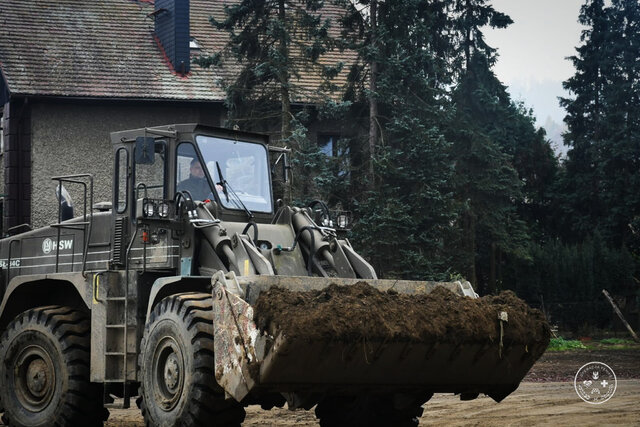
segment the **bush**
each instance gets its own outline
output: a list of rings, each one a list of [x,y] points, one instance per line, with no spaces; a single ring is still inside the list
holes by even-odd
[[[586,349],[582,342],[578,340],[566,340],[561,337],[556,338],[552,338],[547,349],[547,350],[552,351],[563,351],[575,349]]]

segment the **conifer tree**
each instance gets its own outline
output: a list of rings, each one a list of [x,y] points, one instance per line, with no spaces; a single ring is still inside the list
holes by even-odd
[[[604,0],[588,0],[581,8],[578,22],[587,27],[581,35],[582,45],[576,49],[577,55],[570,57],[577,72],[562,85],[574,95],[574,99],[566,98],[561,100],[561,105],[568,111],[565,120],[569,129],[565,135],[565,144],[569,146],[564,175],[559,183],[559,192],[563,200],[559,203],[561,228],[571,232],[563,234],[568,240],[575,236],[580,240],[587,236],[597,225],[602,214],[603,206],[599,196],[602,190],[600,180],[598,179],[601,147],[605,130],[605,98],[606,80],[611,68],[609,45],[610,18],[604,6]]]
[[[292,128],[295,113],[292,109],[292,101],[301,97],[307,100],[312,95],[309,91],[300,93],[305,87],[297,87],[292,83],[305,72],[311,73],[321,78],[331,79],[336,74],[341,64],[322,65],[318,59],[332,47],[333,41],[329,34],[330,20],[322,17],[321,10],[324,4],[322,0],[240,0],[224,6],[225,17],[221,20],[210,17],[213,28],[228,32],[229,40],[223,52],[217,52],[212,56],[198,59],[202,66],[218,65],[226,61],[232,63],[231,67],[237,72],[237,77],[223,83],[227,92],[227,104],[232,121],[243,129],[254,128],[271,129],[273,121],[280,122],[280,138],[286,141],[297,131]]]
[[[603,204],[606,208],[603,224],[603,233],[614,246],[626,245],[633,238],[630,224],[640,212],[640,5],[638,1],[624,0],[613,0],[611,6],[612,34],[611,38],[612,74],[605,92],[607,131],[606,140],[606,147],[600,168],[605,190],[601,195]]]
[[[587,27],[582,34],[582,45],[576,49],[577,53],[572,59],[577,72],[564,85],[574,97],[561,100],[567,110],[565,143],[570,147],[563,176],[559,186],[560,204],[564,209],[561,213],[563,228],[571,232],[566,238],[580,241],[597,229],[608,243],[615,246],[626,244],[633,236],[631,224],[640,211],[640,92],[638,50],[640,43],[640,7],[637,1],[614,0],[608,8],[603,0],[588,0],[581,9],[580,22]]]
[[[358,225],[354,232],[359,245],[384,277],[424,278],[446,278],[449,268],[443,245],[452,217],[451,192],[448,186],[452,170],[448,155],[449,145],[441,126],[449,111],[445,89],[448,82],[447,55],[437,53],[450,49],[446,2],[428,2],[420,0],[404,0],[391,2],[377,2],[375,42],[371,40],[370,17],[366,16],[368,2],[357,3],[345,21],[347,30],[359,30],[353,47],[359,54],[360,62],[351,70],[352,88],[346,95],[354,106],[369,106],[372,98],[376,101],[375,125],[378,131],[372,166],[375,177],[371,191],[365,192],[357,205]],[[371,123],[371,108],[361,108],[361,122]],[[370,75],[375,72],[375,91],[369,84]],[[370,138],[360,140],[368,146],[363,151],[371,155],[368,145]]]
[[[473,67],[470,66],[472,58],[475,54],[480,54],[485,58],[489,67],[494,65],[496,58],[496,49],[491,47],[485,42],[482,28],[486,26],[493,28],[504,28],[513,23],[512,19],[507,15],[494,9],[487,0],[453,0],[452,9],[455,16],[455,28],[458,41],[457,46],[457,56],[458,60],[463,60],[464,64],[458,64],[459,70],[468,73],[473,71]]]
[[[512,102],[507,110],[511,120],[502,123],[500,130],[502,134],[500,140],[504,151],[512,157],[512,163],[522,183],[521,191],[523,195],[516,204],[519,217],[526,222],[530,237],[536,242],[546,242],[557,237],[556,229],[553,220],[553,205],[554,195],[553,188],[559,172],[559,162],[543,128],[536,128],[535,119],[531,110],[526,110],[522,104]]]
[[[528,259],[527,244],[529,238],[526,226],[517,213],[518,201],[522,200],[522,180],[514,166],[514,157],[519,148],[513,146],[509,126],[516,120],[523,119],[503,86],[493,73],[492,66],[496,59],[496,51],[485,42],[481,29],[487,25],[496,28],[504,28],[512,22],[508,16],[495,10],[483,0],[459,0],[454,3],[457,40],[457,70],[458,80],[452,94],[455,113],[448,135],[453,144],[453,154],[456,167],[455,190],[459,213],[457,224],[459,232],[457,240],[453,242],[452,248],[461,248],[455,252],[458,270],[482,292],[493,292],[499,288],[500,268],[502,255]]]

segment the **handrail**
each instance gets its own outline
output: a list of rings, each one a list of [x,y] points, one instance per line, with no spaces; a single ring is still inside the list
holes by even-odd
[[[87,221],[87,180],[89,184],[89,206],[93,208],[93,194],[94,190],[92,174],[73,174],[75,175],[57,176],[51,179],[58,182],[58,186],[61,188],[63,183],[77,184],[83,186],[83,221],[69,224],[64,224],[61,219],[61,207],[60,198],[58,201],[58,223],[51,226],[57,228],[56,255],[55,271],[57,274],[59,267],[59,257],[61,230],[62,228],[79,230],[83,230],[83,239],[82,274],[85,277],[86,262],[88,254],[89,244],[92,232],[93,214],[93,209],[89,209],[89,218]]]

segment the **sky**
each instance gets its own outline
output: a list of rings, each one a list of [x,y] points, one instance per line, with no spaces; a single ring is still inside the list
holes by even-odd
[[[572,76],[575,71],[571,62],[565,58],[575,54],[575,47],[580,46],[580,34],[584,27],[577,22],[580,8],[585,0],[490,0],[494,8],[510,16],[514,23],[505,29],[495,30],[487,28],[484,32],[487,43],[498,50],[499,57],[494,69],[497,76],[508,88],[513,100],[523,101],[526,107],[533,108],[538,126],[550,126],[549,118],[558,125],[562,125],[565,113],[558,103],[557,96],[570,96],[562,87],[562,82]],[[551,129],[546,129],[550,138],[555,139]],[[562,147],[555,146],[557,150],[562,151]],[[559,143],[559,139],[553,142]]]

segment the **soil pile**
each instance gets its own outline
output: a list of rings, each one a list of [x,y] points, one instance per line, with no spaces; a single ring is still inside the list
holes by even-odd
[[[508,313],[508,321],[504,325],[504,344],[544,344],[544,349],[549,340],[550,329],[541,312],[528,306],[511,291],[505,291],[496,296],[489,296],[477,299],[459,296],[440,286],[427,295],[414,295],[400,294],[394,291],[381,292],[364,281],[351,286],[340,286],[335,283],[320,291],[296,292],[274,287],[260,294],[255,307],[255,320],[259,328],[273,333],[277,330],[292,338],[334,341],[351,341],[361,339],[387,341],[428,342],[438,341],[454,343],[494,343],[500,340],[500,323],[498,313],[504,311]]]

